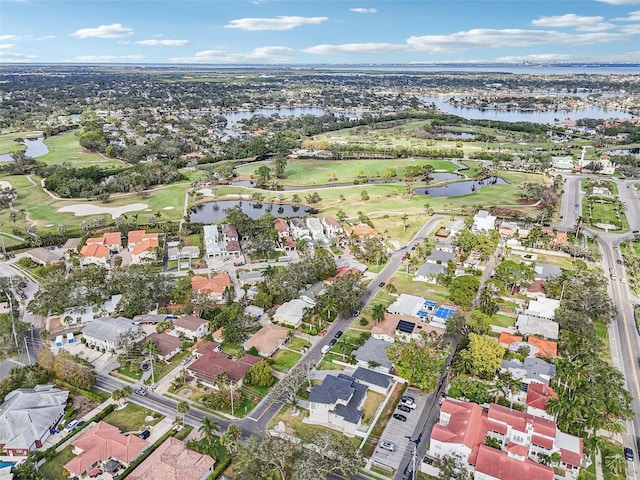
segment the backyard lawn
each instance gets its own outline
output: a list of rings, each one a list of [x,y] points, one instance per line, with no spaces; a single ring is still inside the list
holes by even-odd
[[[76,456],[73,453],[73,445],[68,445],[54,457],[48,460],[40,467],[39,472],[44,479],[49,480],[58,480],[67,476],[63,472],[67,471],[62,467]]]
[[[302,348],[306,346],[306,347],[310,347],[310,342],[299,337],[292,337],[288,344],[287,343],[288,348],[293,349],[291,350],[301,351]]]
[[[191,354],[189,351],[184,351],[174,356],[170,363],[168,364],[162,361],[158,361],[154,362],[153,370],[155,383],[157,382],[175,368],[179,366],[181,361],[182,360]],[[146,384],[150,384],[153,382],[150,375],[145,381]]]
[[[373,420],[376,413],[378,409],[383,402],[386,397],[382,394],[368,389],[366,399],[362,408],[363,414],[362,423],[366,425],[370,425]]]
[[[135,432],[141,431],[145,425],[156,425],[164,416],[136,404],[129,402],[124,409],[114,411],[105,417],[103,421],[119,428],[122,433]],[[154,419],[150,421],[144,420],[150,416],[154,416]]]

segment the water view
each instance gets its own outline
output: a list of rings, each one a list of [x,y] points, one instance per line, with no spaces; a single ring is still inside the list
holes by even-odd
[[[199,204],[191,208],[190,213],[190,221],[193,223],[216,223],[222,220],[226,217],[226,210],[239,206],[243,212],[252,218],[256,219],[266,213],[271,213],[274,217],[285,218],[306,216],[313,213],[313,209],[304,205],[279,204],[237,200],[235,201],[226,201],[208,202]]]
[[[548,124],[555,124],[566,119],[575,120],[586,118],[598,119],[621,118],[636,118],[636,116],[625,112],[594,107],[576,111],[537,111],[515,110],[499,110],[459,107],[449,104],[446,100],[451,96],[441,97],[420,97],[421,100],[427,104],[433,103],[439,110],[445,113],[459,116],[468,119],[492,120],[510,122],[526,122]]]
[[[413,191],[417,194],[444,197],[460,196],[470,194],[482,188],[497,185],[506,185],[509,183],[499,177],[490,177],[483,180],[470,180],[451,183],[440,187],[424,188],[418,188]]]
[[[25,155],[32,158],[36,158],[47,154],[49,151],[42,136],[37,138],[25,138],[21,143],[26,146]],[[0,154],[0,161],[14,161],[10,153],[6,153],[4,154]]]

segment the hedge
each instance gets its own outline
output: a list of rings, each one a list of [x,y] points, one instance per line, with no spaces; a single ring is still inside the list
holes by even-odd
[[[219,463],[212,473],[208,478],[208,480],[217,480],[229,466],[232,462],[232,458],[231,457],[227,457]]]
[[[63,387],[76,394],[84,396],[99,403],[103,403],[109,396],[105,397],[104,394],[99,394],[92,391],[81,389],[70,384],[62,380],[56,379],[55,382],[57,386]]]

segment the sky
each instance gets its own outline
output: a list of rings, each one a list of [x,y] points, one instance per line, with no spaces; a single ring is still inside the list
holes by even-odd
[[[0,0],[0,63],[263,64],[394,64],[459,62],[520,63],[557,62],[640,63],[640,0],[360,0],[74,0]]]

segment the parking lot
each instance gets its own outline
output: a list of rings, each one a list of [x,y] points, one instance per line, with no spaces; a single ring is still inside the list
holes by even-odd
[[[406,417],[406,421],[401,421],[393,418],[389,419],[386,427],[381,437],[381,442],[386,441],[395,443],[395,450],[391,451],[381,448],[379,443],[371,457],[372,463],[385,466],[397,470],[406,451],[411,440],[416,440],[412,436],[418,425],[418,423],[425,405],[427,396],[419,391],[410,388],[406,390],[405,394],[414,398],[417,407],[409,412],[400,411],[396,408],[393,413],[401,414]]]

